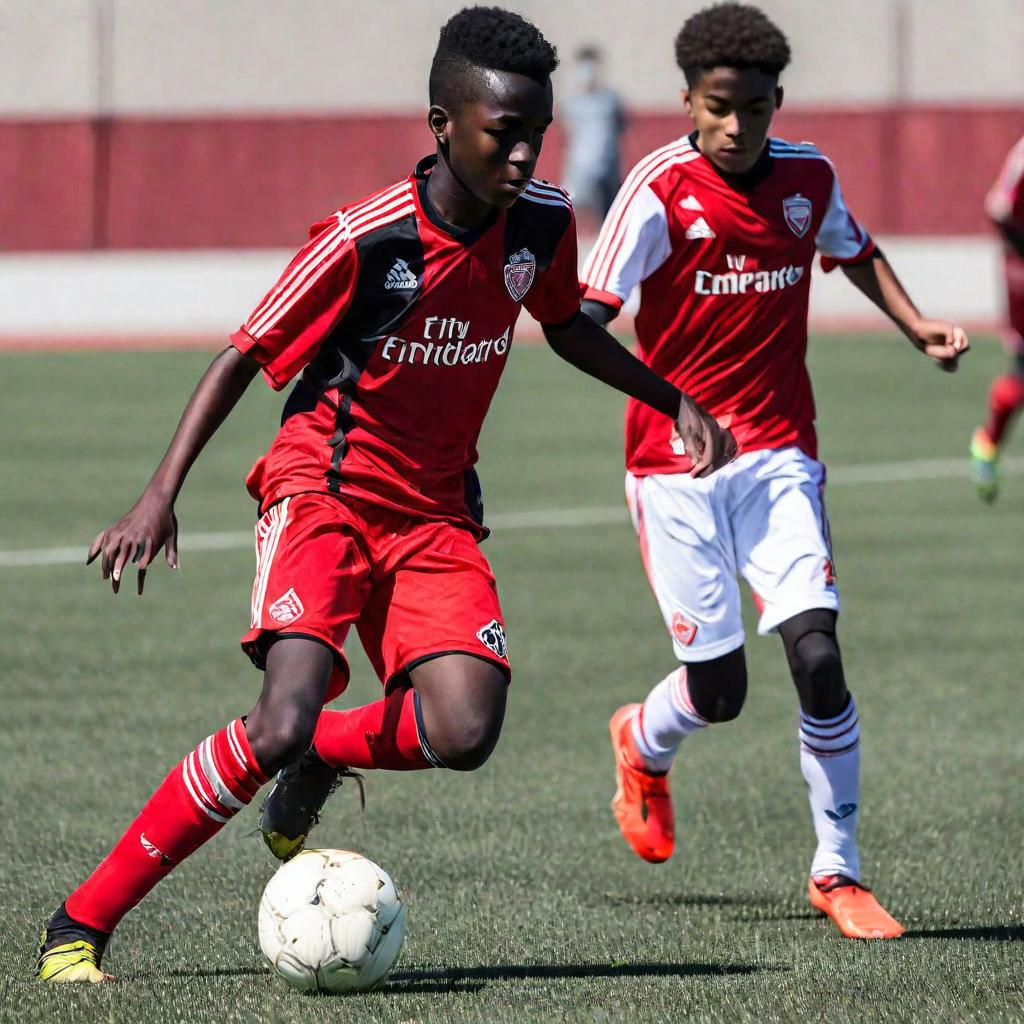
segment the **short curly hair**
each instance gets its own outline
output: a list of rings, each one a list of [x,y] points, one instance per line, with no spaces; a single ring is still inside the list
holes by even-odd
[[[676,61],[692,88],[703,73],[715,67],[752,68],[777,77],[790,62],[791,52],[787,38],[762,10],[752,5],[734,2],[723,2],[700,10],[686,21],[676,38],[675,45]]]
[[[431,104],[454,106],[475,93],[479,83],[481,69],[517,73],[544,85],[559,63],[557,51],[534,25],[517,14],[495,6],[475,6],[462,9],[442,27],[429,78],[429,99]]]

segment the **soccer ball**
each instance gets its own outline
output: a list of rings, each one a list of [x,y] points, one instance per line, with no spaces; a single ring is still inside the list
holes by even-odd
[[[406,931],[406,910],[389,875],[376,864],[354,852],[332,849],[303,851],[278,869],[265,888],[259,908],[258,929],[261,949],[279,974],[296,990],[329,992],[367,991],[382,985],[400,951]]]

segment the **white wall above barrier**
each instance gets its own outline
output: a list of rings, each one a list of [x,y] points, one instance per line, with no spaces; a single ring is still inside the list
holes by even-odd
[[[0,345],[15,338],[68,340],[73,338],[144,340],[148,337],[185,340],[227,338],[274,282],[292,253],[282,250],[23,255],[0,256]],[[1000,256],[998,244],[991,238],[915,239],[882,237],[879,242],[917,303],[928,314],[992,328],[1002,315]],[[838,271],[826,276],[816,269],[811,302],[812,324],[819,328],[840,329],[887,323]],[[519,336],[537,333],[534,323],[521,323]]]

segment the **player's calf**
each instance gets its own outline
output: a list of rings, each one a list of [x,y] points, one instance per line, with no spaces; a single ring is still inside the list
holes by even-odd
[[[310,748],[334,664],[334,653],[321,643],[312,639],[294,636],[280,639],[271,646],[267,654],[263,689],[259,699],[245,720],[246,734],[258,762],[266,774],[274,774],[297,761]]]

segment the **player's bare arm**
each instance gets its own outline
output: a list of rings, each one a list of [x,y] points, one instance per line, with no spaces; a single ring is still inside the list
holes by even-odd
[[[676,420],[678,432],[693,463],[690,477],[706,477],[732,460],[736,454],[736,442],[729,430],[720,426],[714,417],[687,395],[655,373],[620,344],[604,328],[582,312],[568,326],[560,327],[544,326],[547,342],[557,354],[582,371]]]
[[[201,379],[187,405],[166,453],[135,505],[116,522],[98,535],[89,549],[87,565],[102,554],[101,565],[103,580],[110,579],[114,593],[118,593],[124,568],[130,561],[138,564],[137,594],[142,595],[147,570],[161,548],[171,569],[178,568],[177,531],[174,503],[186,476],[196,458],[241,397],[259,369],[255,361],[230,346],[217,355]]]
[[[908,295],[888,260],[877,250],[870,258],[858,263],[843,266],[844,272],[850,281],[895,323],[917,349],[931,358],[946,372],[956,372],[959,359],[969,348],[969,340],[964,329],[948,321],[924,318]]]

